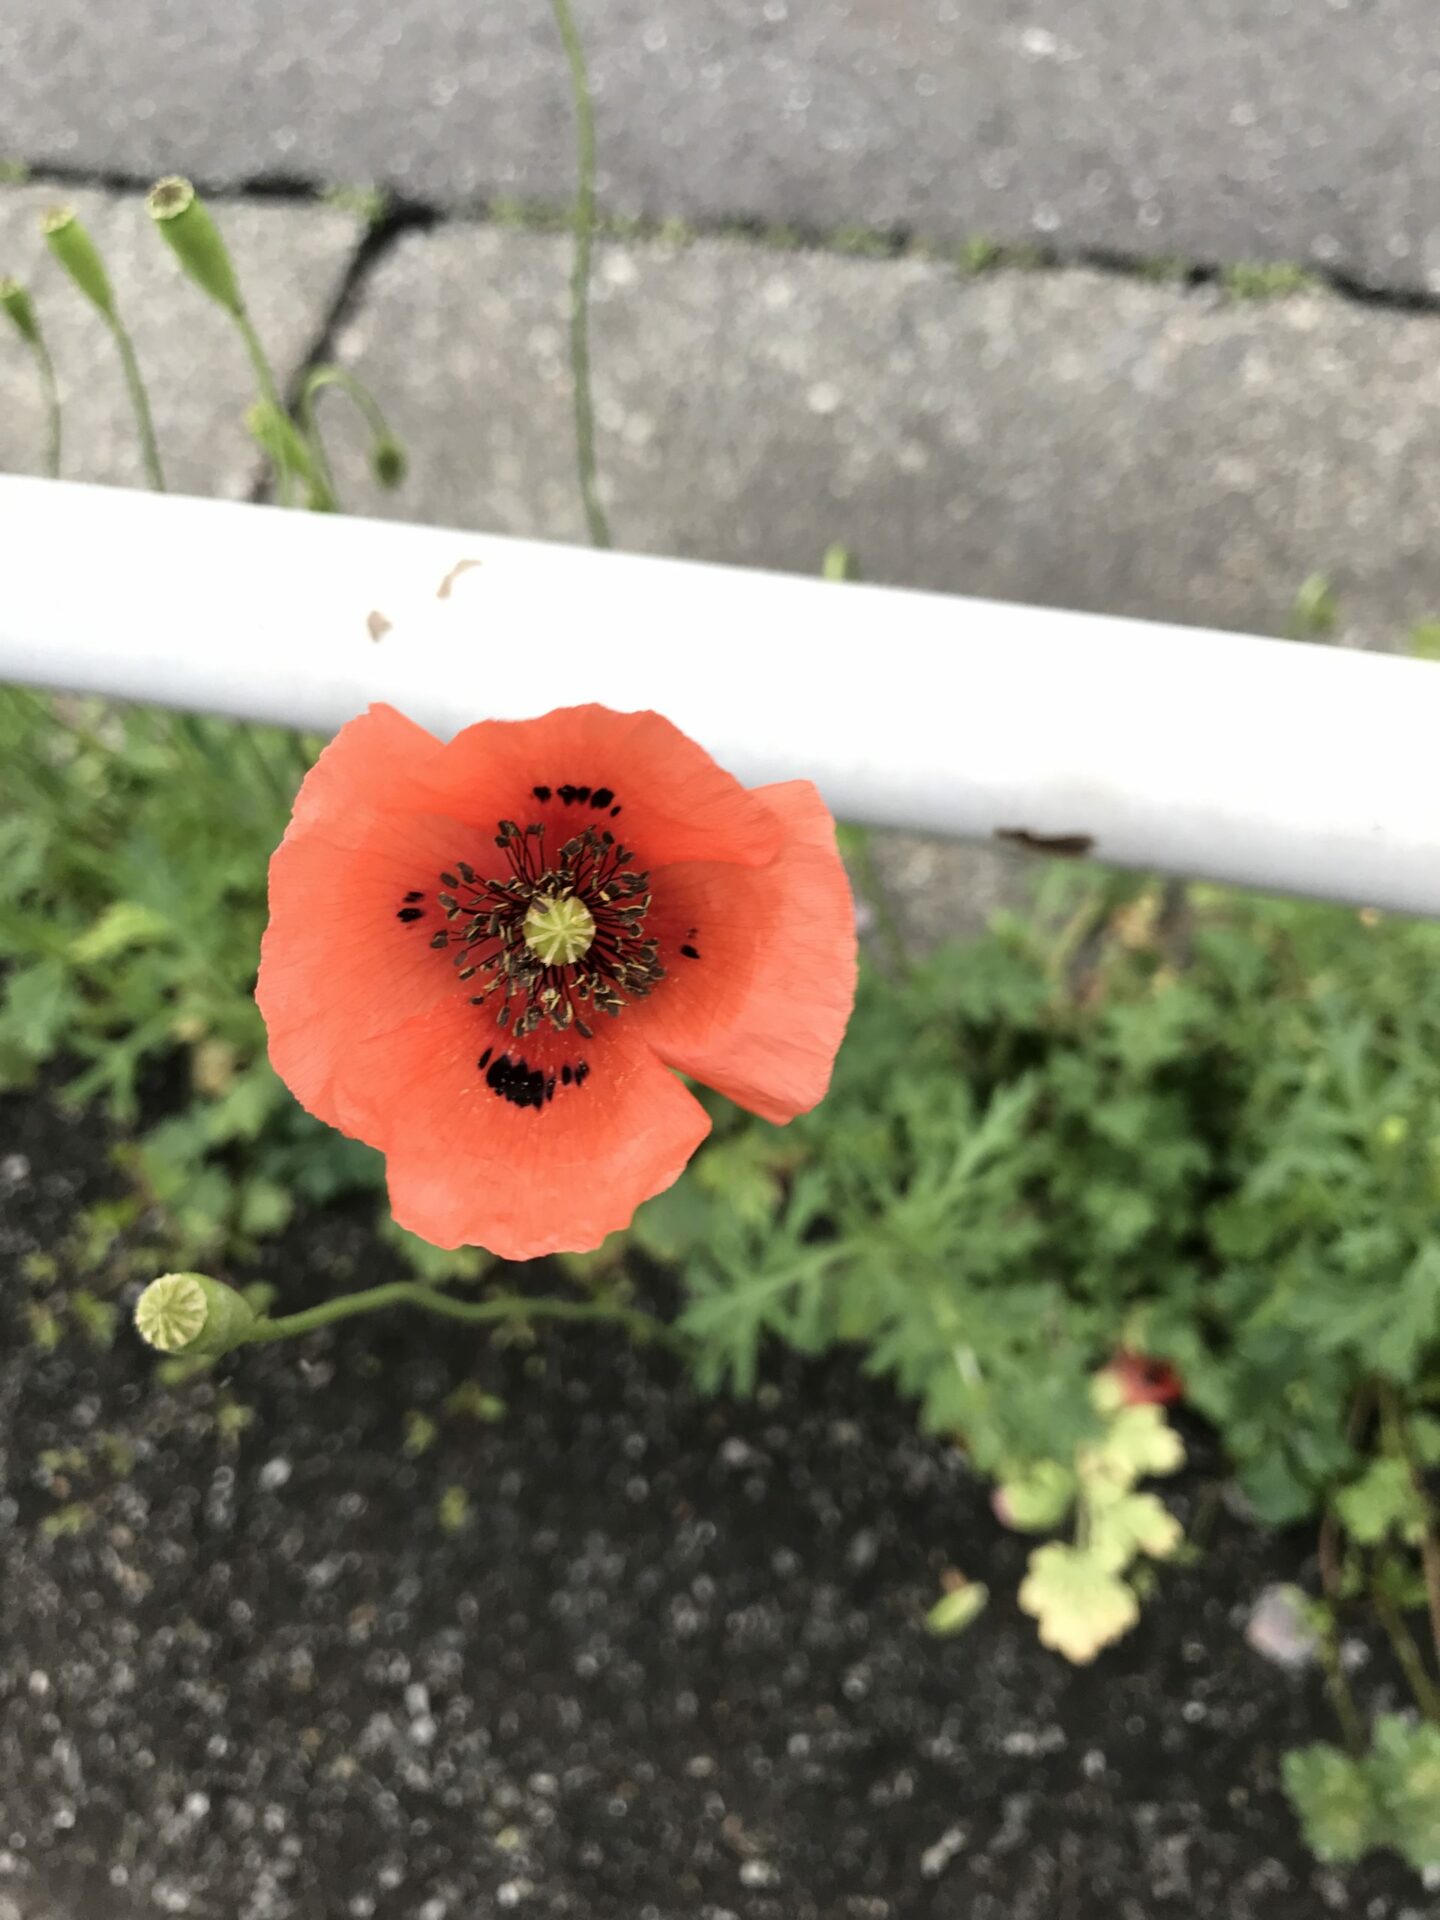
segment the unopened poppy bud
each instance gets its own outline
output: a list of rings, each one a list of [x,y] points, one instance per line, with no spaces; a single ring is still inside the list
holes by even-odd
[[[371,466],[377,481],[386,490],[395,490],[404,482],[408,466],[407,456],[401,444],[391,437],[386,436],[376,440],[371,451]]]
[[[16,280],[0,277],[0,304],[24,339],[32,346],[38,345],[40,340],[39,325],[31,299],[26,289]]]
[[[146,205],[161,234],[188,275],[235,318],[243,314],[243,304],[231,258],[220,233],[192,184],[182,177],[169,177],[158,182],[148,193]]]
[[[147,1286],[137,1304],[134,1317],[137,1330],[146,1342],[164,1354],[199,1359],[213,1359],[246,1342],[256,1324],[257,1314],[240,1293],[208,1276],[193,1272],[164,1275]]]
[[[52,253],[76,285],[113,327],[117,322],[117,312],[113,289],[97,248],[73,207],[65,206],[49,210],[41,219],[42,232]]]

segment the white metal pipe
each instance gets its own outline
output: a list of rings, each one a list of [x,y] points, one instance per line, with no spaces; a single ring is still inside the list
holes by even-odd
[[[987,839],[1015,835],[1089,850],[1108,862],[1440,915],[1440,666],[1233,634],[353,519],[0,476],[0,679],[332,730],[373,700],[388,700],[443,736],[482,716],[516,717],[583,700],[662,710],[749,783],[808,774],[844,819]]]

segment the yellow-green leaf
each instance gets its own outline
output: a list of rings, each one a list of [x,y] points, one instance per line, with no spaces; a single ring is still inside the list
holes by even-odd
[[[1120,1639],[1139,1619],[1139,1606],[1133,1591],[1089,1553],[1058,1542],[1039,1547],[1029,1558],[1029,1572],[1019,1591],[1019,1605],[1037,1620],[1040,1641],[1076,1664],[1087,1664],[1106,1646]]]
[[[1103,1439],[1084,1451],[1081,1461],[1082,1479],[1092,1473],[1105,1476],[1127,1488],[1144,1476],[1173,1474],[1185,1463],[1184,1445],[1158,1405],[1124,1406],[1110,1417]]]
[[[1050,1531],[1062,1522],[1075,1497],[1075,1475],[1070,1469],[1058,1462],[1041,1460],[1016,1477],[1004,1479],[997,1490],[997,1510],[1007,1525],[1026,1532]]]
[[[89,929],[73,940],[70,948],[73,959],[85,965],[98,964],[132,948],[166,938],[171,933],[171,925],[167,917],[155,909],[134,901],[118,900],[111,903]]]
[[[1109,1571],[1118,1574],[1127,1568],[1137,1552],[1161,1560],[1175,1553],[1184,1535],[1179,1522],[1152,1493],[1122,1493],[1091,1502],[1089,1548],[1093,1557]]]

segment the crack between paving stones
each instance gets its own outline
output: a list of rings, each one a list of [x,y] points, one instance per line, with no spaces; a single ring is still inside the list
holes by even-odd
[[[731,240],[782,254],[818,253],[881,265],[900,259],[926,260],[952,270],[962,282],[1002,271],[1049,272],[1084,271],[1172,290],[1223,287],[1227,273],[1241,267],[1297,267],[1308,286],[1352,305],[1401,314],[1440,315],[1440,290],[1377,285],[1343,269],[1279,260],[1189,261],[1180,256],[1098,247],[1039,246],[1027,241],[974,236],[997,250],[994,262],[968,270],[961,261],[965,242],[942,243],[913,228],[826,227],[743,216],[708,220],[620,215],[599,210],[597,239],[609,243],[652,244],[678,234],[682,240]],[[354,304],[359,290],[380,258],[406,232],[459,224],[541,234],[563,234],[570,226],[569,209],[543,202],[519,205],[480,197],[450,207],[381,189],[387,210],[362,239],[317,337],[317,351],[323,351]],[[218,206],[243,200],[343,211],[343,203],[326,198],[330,190],[298,175],[262,174],[218,184],[194,179],[201,194]],[[27,169],[12,184],[145,195],[154,176],[46,162],[23,164]],[[1266,305],[1296,296],[1283,292],[1231,295],[1236,304]],[[299,379],[313,362],[314,354],[300,363]]]
[[[375,269],[406,234],[429,229],[439,221],[422,207],[393,206],[364,232],[346,264],[333,297],[285,386],[283,396],[287,407],[294,415],[306,375],[317,365],[334,360],[337,337],[352,314],[358,310]],[[272,476],[263,462],[245,496],[251,503],[264,504],[273,500]],[[226,196],[206,193],[205,197],[220,207]],[[231,198],[256,198],[253,194],[236,192]],[[309,204],[324,205],[311,194]]]

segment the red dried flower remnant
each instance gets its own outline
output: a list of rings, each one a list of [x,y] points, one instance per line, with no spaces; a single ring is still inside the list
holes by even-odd
[[[1183,1397],[1184,1381],[1178,1370],[1169,1361],[1121,1349],[1105,1370],[1119,1385],[1124,1403],[1130,1405],[1161,1405],[1173,1403]]]
[[[774,1123],[811,1109],[824,1094],[854,996],[854,910],[827,810],[808,781],[745,789],[663,717],[589,705],[522,722],[482,721],[445,745],[389,707],[376,706],[341,730],[306,779],[270,871],[270,911],[257,989],[275,1069],[310,1112],[385,1153],[392,1208],[400,1224],[440,1246],[475,1244],[512,1259],[592,1248],[677,1177],[710,1127],[706,1113],[675,1073],[690,1075]]]

